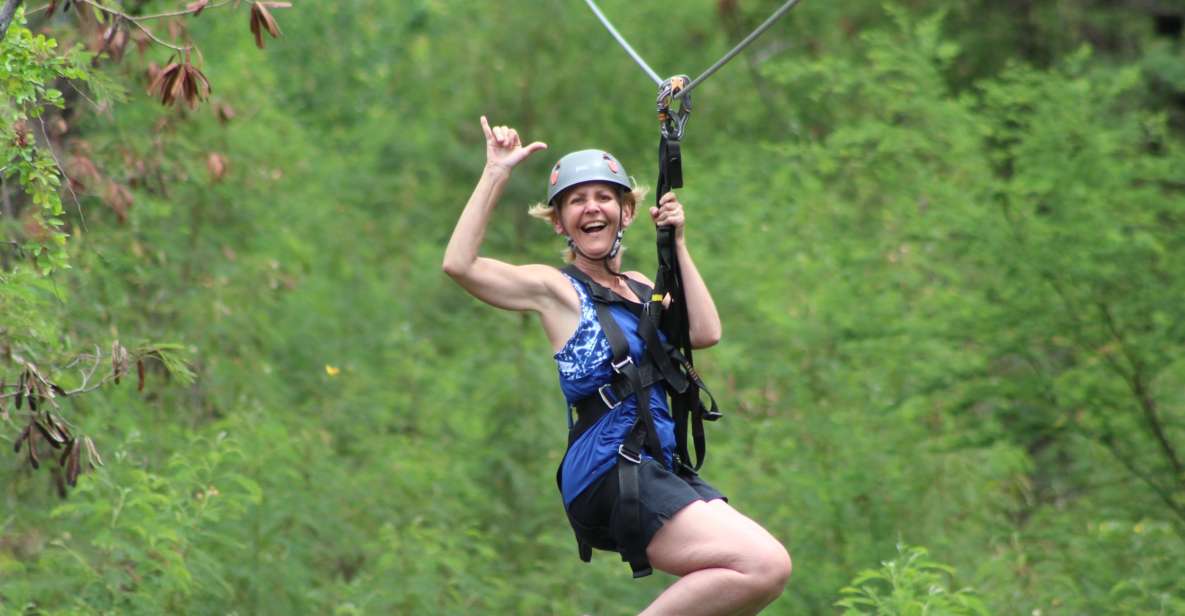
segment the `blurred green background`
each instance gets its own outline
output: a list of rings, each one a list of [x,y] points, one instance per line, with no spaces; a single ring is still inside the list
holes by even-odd
[[[0,612],[16,614],[633,614],[672,581],[661,573],[637,582],[612,553],[581,564],[552,479],[565,445],[565,410],[548,344],[534,318],[482,306],[439,271],[445,243],[485,161],[479,115],[551,146],[517,169],[487,232],[484,254],[513,262],[560,263],[561,240],[528,214],[557,155],[587,146],[612,150],[642,183],[654,186],[656,133],[653,87],[579,0],[483,3],[436,0],[349,1],[271,9],[284,35],[258,50],[249,30],[249,2],[210,8],[172,33],[163,19],[146,24],[165,39],[192,38],[214,93],[194,110],[163,106],[147,94],[149,64],[166,65],[170,50],[129,40],[121,61],[102,56],[87,83],[58,81],[65,103],[28,126],[77,181],[61,192],[68,267],[47,271],[21,247],[38,237],[37,207],[4,162],[3,270],[0,274],[0,376],[12,385],[27,361],[68,389],[80,382],[73,358],[119,341],[134,351],[171,343],[192,368],[192,382],[150,360],[142,393],[135,379],[58,401],[62,419],[95,442],[107,463],[59,497],[50,463],[35,471],[9,448],[0,465]],[[728,417],[712,427],[705,476],[790,548],[795,576],[768,614],[887,613],[1098,614],[1185,614],[1185,55],[1182,4],[1167,1],[1003,0],[806,1],[698,90],[683,147],[688,241],[724,319],[723,343],[695,357]],[[778,1],[602,2],[603,9],[659,74],[699,74],[780,5]],[[13,61],[23,28],[93,46],[96,27],[74,10],[15,22],[0,48]],[[638,224],[627,235],[626,267],[652,272],[654,230]],[[11,448],[29,418],[6,398],[0,443]],[[182,2],[123,2],[137,16],[181,8]],[[18,109],[10,60],[4,110]],[[906,546],[925,547],[933,567]]]

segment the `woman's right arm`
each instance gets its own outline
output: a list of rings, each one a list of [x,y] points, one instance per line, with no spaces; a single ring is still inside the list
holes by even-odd
[[[444,271],[470,293],[479,299],[494,306],[505,309],[542,311],[554,295],[547,283],[554,275],[554,269],[541,265],[516,266],[478,255],[488,222],[513,168],[530,154],[547,147],[538,141],[523,147],[515,130],[504,126],[491,128],[483,115],[480,121],[486,138],[487,162],[480,179],[460,217],[446,249],[442,266]]]

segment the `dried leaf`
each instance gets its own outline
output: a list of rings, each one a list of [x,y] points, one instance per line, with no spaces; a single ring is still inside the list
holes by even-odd
[[[145,367],[143,359],[139,359],[136,363],[137,363],[137,370],[138,380],[137,391],[142,392],[144,388],[145,380]]]
[[[148,93],[153,96],[160,96],[162,104],[166,105],[170,103],[169,93],[170,93],[173,79],[175,79],[180,70],[180,63],[172,62],[157,72],[148,89]]]
[[[79,446],[76,440],[72,440],[67,443],[62,454],[60,455],[59,460],[59,466],[65,467],[67,459],[71,452]]]
[[[208,97],[210,91],[209,82],[201,71],[191,64],[184,65],[185,79],[185,95],[188,103],[191,109],[195,108],[199,100],[203,100]]]
[[[28,446],[27,452],[29,464],[31,465],[34,470],[39,469],[40,461],[36,452],[36,444],[39,432],[37,431],[30,431],[27,438]]]
[[[48,413],[45,418],[46,422],[54,428],[62,437],[67,442],[75,440],[67,425],[57,417],[51,413]]]
[[[80,451],[76,448],[75,448],[67,461],[67,476],[66,478],[68,485],[74,488],[77,484],[77,480],[81,472],[80,455]]]
[[[118,340],[114,340],[112,346],[111,355],[113,380],[116,384],[120,384],[120,378],[126,372],[120,360],[121,352],[123,348],[120,344]]]
[[[186,72],[183,65],[176,72],[170,83],[170,90],[169,94],[170,102],[176,101],[180,97],[184,98],[186,76]]]
[[[32,424],[28,424],[15,440],[13,449],[15,453],[19,453],[23,443],[29,439],[32,428]]]
[[[53,427],[40,421],[34,421],[33,424],[41,435],[53,448],[57,449],[67,442]]]
[[[196,17],[204,10],[209,3],[209,0],[196,0],[186,5],[186,10],[191,11],[193,16]]]
[[[250,29],[255,38],[257,46],[262,50],[264,46],[262,34],[264,29],[274,38],[278,38],[282,33],[276,21],[268,9],[273,8],[291,8],[291,2],[269,2],[257,1],[252,3],[250,14]]]
[[[95,446],[92,439],[89,437],[83,437],[83,443],[87,451],[88,457],[88,461],[93,469],[96,465],[100,467],[104,465],[104,463]]]

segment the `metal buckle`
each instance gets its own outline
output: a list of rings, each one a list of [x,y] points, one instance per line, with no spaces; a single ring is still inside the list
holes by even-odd
[[[619,445],[618,451],[618,455],[624,459],[630,462],[637,464],[641,464],[641,456],[640,452],[637,456],[632,457],[625,452],[624,447],[624,443]]]
[[[623,368],[628,365],[633,363],[632,357],[628,355],[620,362],[613,362],[611,359],[611,365],[613,369],[616,373],[620,374]]]
[[[597,391],[606,407],[611,410],[614,409],[622,403],[622,401],[618,399],[615,403],[611,403],[606,395],[606,389],[610,387],[611,384],[607,384],[600,386]]]

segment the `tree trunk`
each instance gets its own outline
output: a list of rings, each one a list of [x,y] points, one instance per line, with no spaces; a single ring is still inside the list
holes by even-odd
[[[23,0],[5,0],[3,7],[0,7],[0,41],[2,41],[6,35],[9,26],[14,17],[16,9],[20,6]]]

